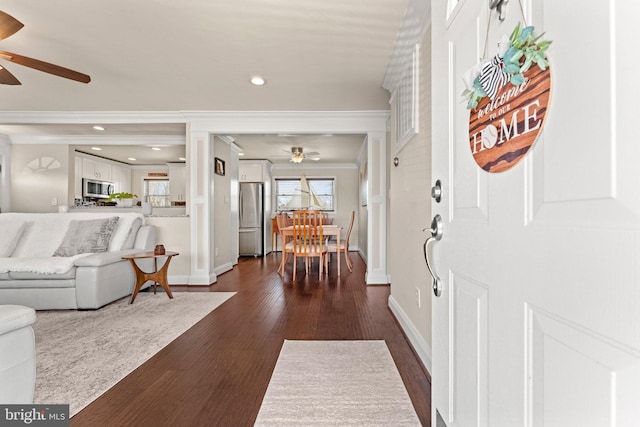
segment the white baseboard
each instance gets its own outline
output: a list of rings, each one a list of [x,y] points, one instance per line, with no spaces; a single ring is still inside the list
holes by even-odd
[[[389,296],[388,305],[390,309],[398,321],[409,341],[413,347],[422,363],[431,376],[432,368],[432,351],[430,347],[415,327],[402,308],[397,302],[393,296]]]
[[[386,285],[390,283],[389,276],[383,273],[374,271],[372,272],[367,271],[365,275],[365,281],[367,285]]]
[[[220,275],[228,271],[233,269],[233,264],[230,262],[223,264],[214,268],[214,273],[215,271],[216,276]]]
[[[191,285],[200,285],[207,286],[217,281],[217,276],[215,273],[211,273],[205,276],[198,276],[192,275],[188,277],[188,284]]]
[[[188,285],[207,286],[217,281],[217,276],[218,276],[228,271],[233,269],[233,264],[230,262],[219,266],[214,269],[214,273],[207,276],[174,275],[168,275],[167,279],[170,285]]]
[[[189,283],[189,275],[168,275],[167,278],[170,285],[185,285]]]
[[[363,251],[358,248],[358,252],[360,256],[363,260],[366,265],[367,263],[367,257],[364,253]]]

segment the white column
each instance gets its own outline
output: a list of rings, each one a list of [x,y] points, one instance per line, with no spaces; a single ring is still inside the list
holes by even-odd
[[[367,230],[368,235],[367,246],[367,271],[365,280],[368,285],[389,283],[389,278],[387,270],[387,190],[387,161],[386,132],[369,132],[367,146],[368,187],[367,188],[368,200],[367,213],[368,217]]]
[[[0,212],[9,212],[10,208],[10,152],[11,142],[8,136],[0,134]]]
[[[190,165],[190,223],[191,245],[191,267],[189,285],[209,285],[217,280],[214,270],[213,250],[214,246],[214,231],[212,213],[213,187],[213,161],[214,155],[212,138],[208,132],[200,131],[188,131],[187,140]]]

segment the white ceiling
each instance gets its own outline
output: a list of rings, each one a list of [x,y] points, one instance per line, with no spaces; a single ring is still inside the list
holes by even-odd
[[[54,76],[5,61],[0,62],[23,83],[19,86],[0,85],[0,111],[49,111],[54,112],[107,111],[328,111],[389,110],[389,95],[382,84],[409,0],[191,0],[180,2],[161,0],[7,0],[0,8],[26,25],[20,31],[0,42],[0,49],[58,64],[91,75],[92,81],[87,85]],[[38,135],[87,135],[98,138],[88,125],[29,128],[0,122],[0,133],[11,136]],[[184,135],[184,124],[110,125],[112,135]],[[335,145],[346,150],[342,156],[334,156],[329,137],[321,141],[297,141],[301,145],[322,153],[323,160],[353,158],[358,144],[334,141]],[[265,138],[263,147],[254,137],[243,147],[242,137],[235,140],[251,158],[269,158],[264,151],[272,145],[289,149],[292,144],[286,139],[274,143],[274,137]],[[247,82],[252,75],[260,75],[267,79],[266,86],[256,87]]]

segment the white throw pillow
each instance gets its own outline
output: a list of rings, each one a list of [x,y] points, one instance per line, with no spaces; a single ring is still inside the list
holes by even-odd
[[[133,223],[130,230],[128,235],[121,249],[123,250],[132,249],[134,246],[137,233],[140,228],[142,224],[142,218],[136,218]]]
[[[122,250],[130,233],[132,226],[137,219],[140,219],[142,225],[144,224],[144,220],[142,215],[137,213],[131,212],[127,213],[118,214],[120,219],[116,230],[110,244],[109,249],[110,252]]]
[[[68,257],[80,254],[106,252],[119,219],[118,217],[111,217],[111,218],[88,220],[72,220],[66,235],[62,243],[52,256]]]
[[[18,243],[26,227],[26,220],[12,219],[10,220],[0,222],[0,258],[10,257]]]

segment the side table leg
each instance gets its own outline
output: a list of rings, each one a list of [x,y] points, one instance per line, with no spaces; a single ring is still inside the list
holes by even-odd
[[[138,293],[143,285],[147,281],[147,277],[146,273],[141,270],[136,263],[134,259],[130,259],[130,261],[134,270],[136,277],[136,284],[130,300],[129,305],[133,303]]]

